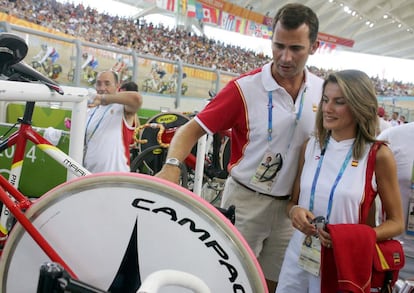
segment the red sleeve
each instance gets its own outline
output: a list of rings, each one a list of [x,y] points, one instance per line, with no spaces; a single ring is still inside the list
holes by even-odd
[[[223,130],[234,128],[238,124],[243,123],[241,122],[245,117],[245,104],[241,93],[234,80],[226,85],[216,96],[197,116],[204,125],[213,133]]]
[[[231,81],[226,87],[222,89],[219,93],[197,116],[204,125],[213,133],[214,133],[231,129],[231,151],[230,166],[234,164],[242,158],[244,149],[248,141],[248,117],[246,107],[245,99],[235,81]]]

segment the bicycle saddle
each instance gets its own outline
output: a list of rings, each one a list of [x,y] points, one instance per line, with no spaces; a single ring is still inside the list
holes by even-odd
[[[45,76],[22,61],[26,56],[28,51],[28,47],[25,41],[17,35],[9,33],[0,33],[0,73],[6,76],[11,81],[39,81],[43,83],[53,90],[63,95],[64,93],[60,85],[53,80]]]
[[[0,65],[3,69],[7,66],[9,66],[17,63],[24,59],[28,51],[28,47],[25,41],[20,37],[14,34],[8,33],[0,33]]]

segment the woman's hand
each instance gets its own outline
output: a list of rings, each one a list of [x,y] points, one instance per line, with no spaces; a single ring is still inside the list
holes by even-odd
[[[319,238],[320,238],[321,245],[327,247],[327,248],[331,248],[332,246],[332,241],[329,233],[326,231],[320,228],[321,229],[318,229]]]
[[[292,226],[303,233],[310,236],[315,235],[317,232],[316,228],[314,224],[311,224],[311,220],[316,217],[310,211],[302,207],[298,206],[293,206],[290,211],[289,214],[290,218],[292,222]]]

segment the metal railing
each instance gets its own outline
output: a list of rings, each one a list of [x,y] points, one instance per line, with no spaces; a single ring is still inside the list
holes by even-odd
[[[24,62],[29,63],[27,60],[36,55],[37,51],[40,51],[41,44],[46,43],[57,48],[60,56],[57,62],[61,62],[64,68],[61,78],[56,80],[61,84],[65,84],[77,87],[87,87],[92,85],[86,83],[82,78],[82,56],[83,52],[89,52],[96,55],[99,61],[98,70],[106,70],[111,68],[115,63],[118,55],[121,55],[130,60],[132,65],[131,68],[132,73],[131,80],[136,82],[139,86],[148,76],[152,60],[162,65],[170,75],[177,71],[177,86],[174,92],[169,93],[169,97],[173,97],[175,109],[181,105],[184,94],[179,90],[185,81],[182,73],[186,73],[187,79],[191,79],[189,90],[186,94],[189,98],[199,98],[203,99],[207,98],[208,90],[218,91],[232,78],[238,76],[238,74],[218,70],[185,63],[179,59],[173,60],[160,58],[152,55],[141,54],[136,51],[110,45],[111,44],[100,44],[83,41],[69,36],[66,37],[61,34],[54,34],[25,27],[2,21],[0,24],[0,31],[15,33],[25,39],[29,46],[29,50]],[[64,76],[72,74],[72,80],[65,79]]]

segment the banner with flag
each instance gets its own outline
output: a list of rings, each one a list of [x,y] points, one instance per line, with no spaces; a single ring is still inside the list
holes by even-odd
[[[254,21],[247,20],[249,21],[246,22],[245,30],[245,34],[249,36],[254,36],[256,28],[256,25]]]
[[[245,33],[245,29],[247,20],[243,18],[236,17],[235,20],[235,32],[243,34]]]
[[[178,9],[176,2],[178,0],[156,0],[156,3],[157,7],[171,11],[172,11],[176,12]]]
[[[327,43],[329,42],[320,41],[319,46],[317,50],[317,53],[323,54],[327,54],[331,53],[336,49],[336,45],[335,44]]]
[[[196,8],[196,17],[198,20],[202,20],[204,15],[203,8],[201,3],[196,2],[195,6]]]
[[[206,23],[218,24],[218,20],[219,20],[218,14],[219,10],[202,4],[197,2],[196,2],[195,6],[196,12],[196,18]]]
[[[192,18],[196,17],[196,1],[194,0],[187,0],[187,15],[188,17],[192,17]]]
[[[182,15],[186,15],[187,13],[188,5],[187,0],[178,0],[179,5],[178,8],[178,12]]]
[[[220,27],[222,28],[229,31],[235,31],[236,23],[236,18],[235,16],[223,11],[221,12]]]
[[[272,37],[272,28],[264,24],[253,22],[255,21],[248,21],[247,19],[245,26],[244,34],[250,36],[252,36],[267,39],[271,39]]]

